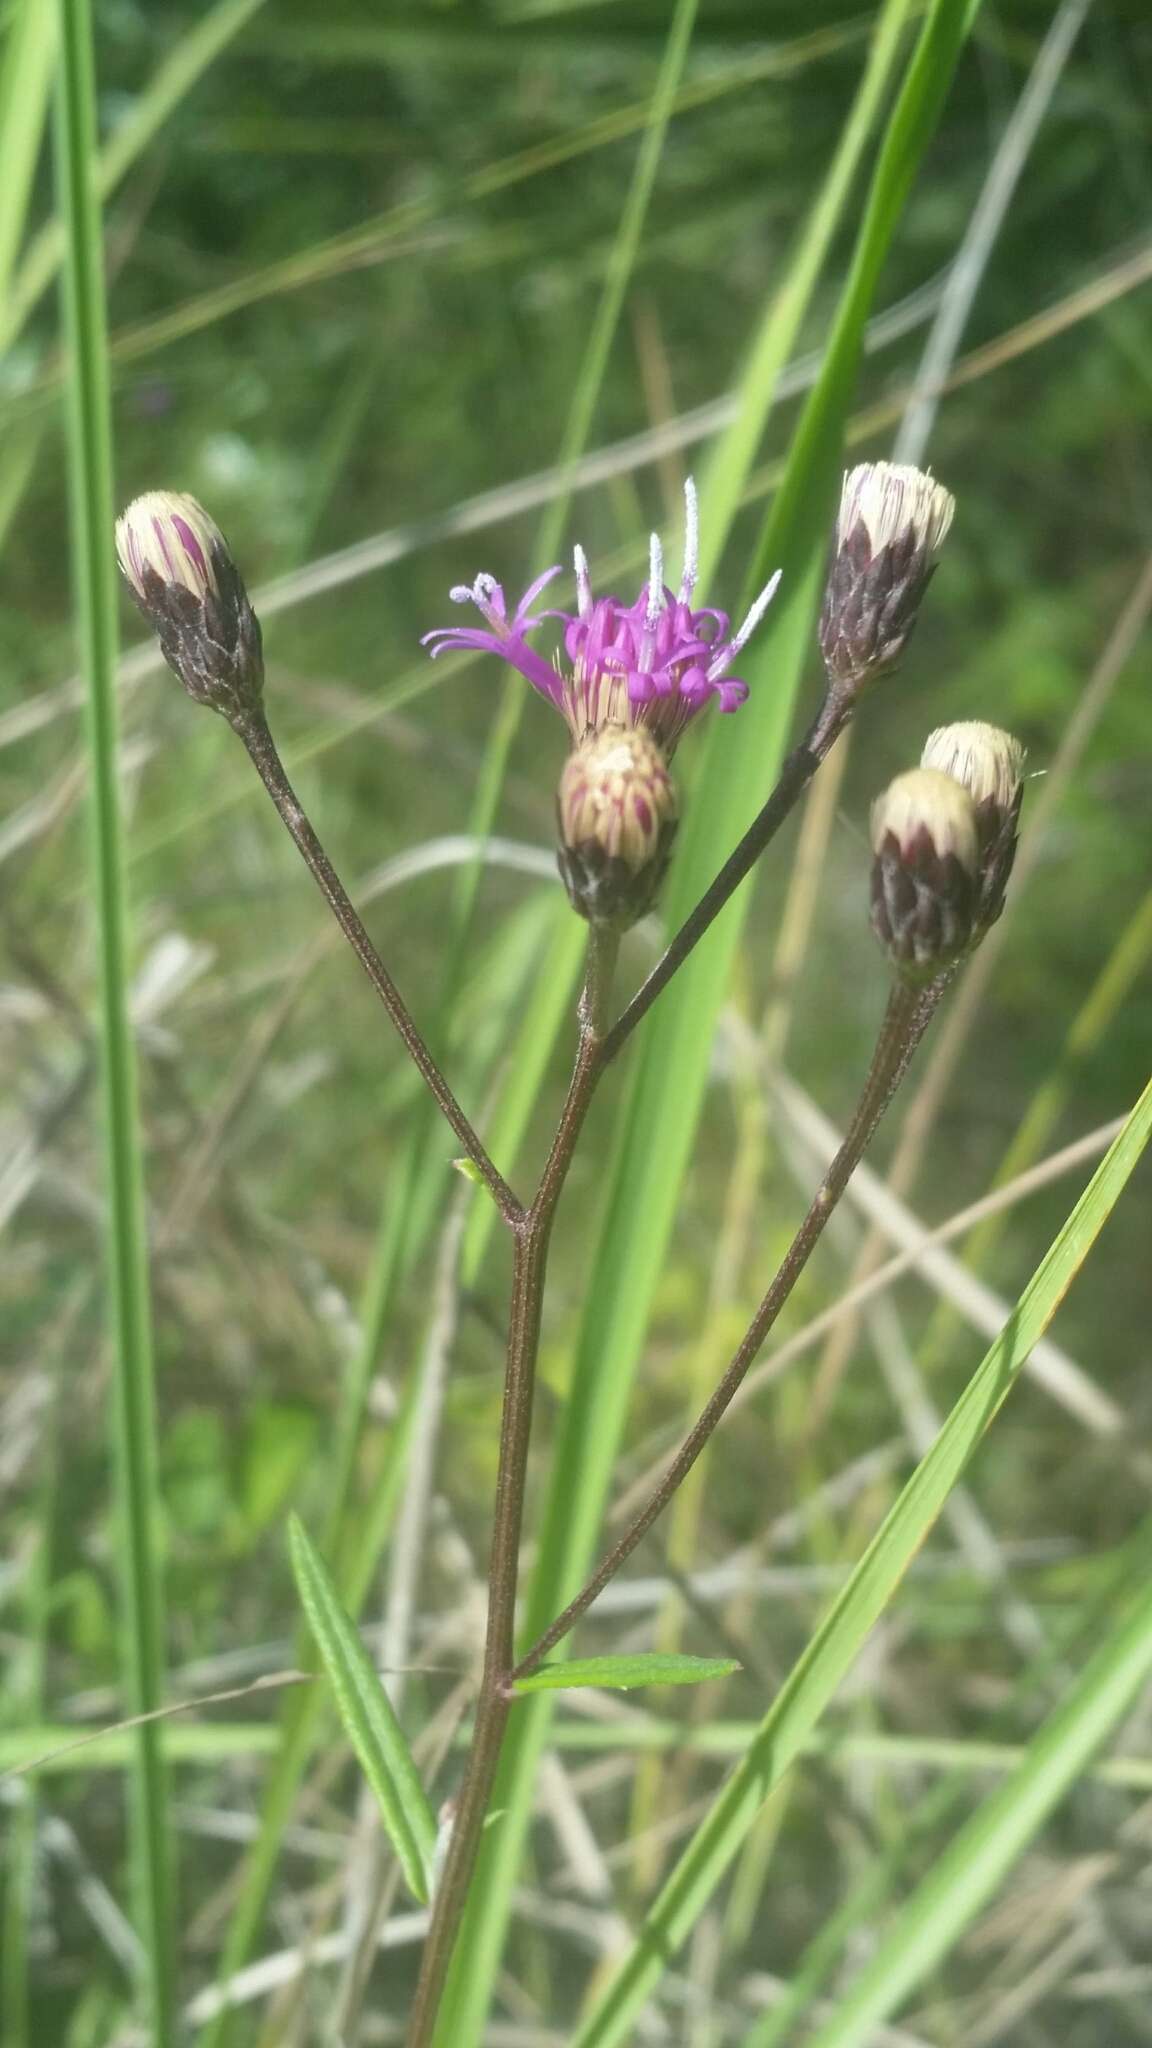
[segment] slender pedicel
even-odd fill
[[[522,1204],[495,1165],[430,1052],[322,846],[287,777],[266,721],[260,716],[235,722],[235,727],[277,811],[386,1010],[397,1033],[462,1147],[480,1174],[506,1223],[518,1228],[524,1213]]]
[[[776,785],[768,800],[605,1037],[601,1055],[604,1064],[615,1058],[640,1022],[692,952],[792,812],[811,779],[852,716],[852,699],[836,697],[830,692],[803,742],[786,758]]]

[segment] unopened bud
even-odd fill
[[[975,808],[967,791],[947,774],[923,767],[898,777],[872,807],[871,833],[874,856],[871,911],[873,930],[902,976],[913,981],[927,980],[959,957],[973,940],[980,871],[979,836]]]
[[[669,862],[678,816],[677,795],[662,751],[646,729],[608,726],[574,749],[564,766],[557,794],[558,864],[573,908],[590,922],[622,931],[634,924],[652,906]]]
[[[952,495],[928,474],[913,467],[882,462],[859,466],[845,475],[819,629],[820,644],[830,685],[852,690],[894,666],[903,653],[956,508]]]
[[[943,772],[966,788],[975,808],[980,849],[980,878],[977,923],[982,933],[1000,916],[1016,852],[1018,823],[1023,791],[1024,748],[1013,736],[986,723],[971,720],[940,728],[931,734],[922,753],[922,767]]]
[[[150,492],[132,501],[116,524],[118,562],[135,601],[156,632],[165,658],[193,698],[234,720],[258,708],[263,690],[262,632],[223,534],[197,501],[184,493]]]

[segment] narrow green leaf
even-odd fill
[[[819,1757],[834,1766],[855,1767],[859,1762],[922,1775],[932,1771],[953,1782],[961,1774],[1004,1775],[1024,1762],[1025,1752],[1018,1743],[851,1732],[826,1736],[818,1730],[803,1742],[803,1754]],[[574,1755],[680,1753],[727,1761],[738,1760],[756,1737],[760,1724],[743,1720],[696,1724],[641,1715],[622,1722],[594,1723],[582,1715],[554,1723],[548,1740],[557,1750]],[[0,1779],[18,1773],[37,1778],[120,1770],[133,1762],[133,1730],[115,1727],[81,1736],[75,1724],[43,1722],[16,1729],[0,1729]],[[178,1716],[166,1723],[165,1754],[171,1764],[225,1763],[235,1758],[267,1756],[281,1740],[277,1723],[254,1721],[199,1721]],[[1143,1794],[1152,1793],[1152,1757],[1117,1755],[1101,1759],[1089,1768],[1094,1782]],[[466,1723],[457,1734],[457,1747],[465,1748],[471,1728]],[[299,1698],[316,1689],[301,1686],[294,1694]]]
[[[297,1516],[289,1519],[290,1554],[299,1593],[347,1733],[375,1795],[384,1825],[414,1896],[423,1904],[428,1900],[437,1826],[400,1725],[356,1628],[343,1609],[333,1581]]]
[[[28,200],[43,140],[57,35],[56,9],[37,0],[19,0],[10,20],[0,67],[0,305],[5,301],[16,252],[25,231]]]
[[[739,387],[739,409],[709,455],[701,493],[708,510],[708,524],[702,537],[700,573],[702,587],[708,587],[721,560],[728,531],[754,464],[781,374],[795,346],[818,279],[893,75],[896,54],[912,13],[912,0],[887,0],[877,19],[863,76],[823,184],[795,245],[781,288],[770,301],[749,352]]]
[[[176,44],[128,116],[93,163],[95,187],[100,199],[106,199],[218,54],[263,4],[265,0],[217,0]],[[63,230],[59,222],[50,222],[41,229],[26,251],[0,315],[0,352],[9,348],[20,333],[28,316],[59,270],[64,247]],[[52,12],[36,0],[24,12],[42,16]]]
[[[164,1620],[157,1524],[158,1499],[153,1346],[144,1211],[143,1155],[134,1042],[129,1007],[131,949],[119,785],[116,676],[118,583],[113,550],[113,465],[101,216],[92,178],[96,132],[96,84],[89,0],[60,0],[55,137],[56,194],[64,234],[63,303],[68,360],[67,403],[73,575],[86,699],[92,884],[99,955],[101,1096],[106,1200],[105,1299],[109,1342],[120,1587],[120,1649],[125,1700],[132,1714],[150,1714],[162,1704],[164,1691]],[[163,2048],[174,2038],[172,1862],[161,1730],[149,1721],[135,1730],[131,1820],[131,1864],[135,1915],[144,1951],[149,2040]]]
[[[736,1659],[708,1658],[684,1654],[647,1653],[628,1656],[607,1656],[549,1664],[516,1683],[515,1692],[523,1694],[552,1690],[597,1687],[622,1690],[659,1685],[688,1685],[728,1676],[741,1668]]]
[[[322,1692],[312,1685],[290,1693],[272,1743],[274,1753],[262,1793],[259,1828],[249,1852],[218,1961],[217,1977],[222,1983],[241,1968],[252,1947],[264,1912],[283,1841],[321,1720]],[[329,1469],[330,1507],[326,1532],[335,1544],[349,1519],[357,1433],[354,1417],[361,1411],[360,1388],[366,1385],[394,1275],[393,1247],[385,1230],[377,1244],[361,1306],[361,1343],[349,1364],[344,1399],[352,1415]],[[357,1547],[341,1580],[347,1609],[359,1613],[395,1517],[421,1384],[418,1374],[407,1389],[368,1503],[358,1505]],[[203,2033],[204,2048],[219,2048],[227,2039],[235,2008],[223,2004]],[[301,1649],[300,1663],[309,1662]]]
[[[652,1986],[701,1913],[775,1785],[794,1761],[918,1551],[948,1495],[1056,1311],[1152,1136],[1152,1081],[1028,1285],[1005,1326],[777,1696],[756,1737],[650,1910],[632,1947],[575,2038],[572,2048],[606,2048],[625,2039]]]
[[[19,1773],[35,1778],[130,1768],[135,1754],[135,1730],[116,1727],[88,1733],[75,1724],[42,1722],[17,1729],[0,1729],[0,1779]],[[166,1724],[164,1748],[167,1763],[221,1764],[239,1757],[268,1755],[278,1741],[276,1724],[256,1722],[195,1722],[176,1717]]]

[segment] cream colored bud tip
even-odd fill
[[[929,474],[912,466],[882,462],[857,466],[844,476],[837,536],[842,546],[859,522],[866,527],[874,556],[913,529],[918,549],[923,549],[933,561],[938,554],[952,522],[955,510],[955,498]]]
[[[925,744],[920,766],[941,772],[963,785],[977,806],[991,802],[998,811],[1007,812],[1014,806],[1023,776],[1025,749],[1013,735],[981,721],[958,722],[933,731]]]
[[[180,585],[202,599],[214,584],[213,550],[228,551],[222,533],[198,501],[190,495],[158,491],[145,494],[131,502],[116,524],[116,549],[121,570],[139,599],[147,603],[146,577],[149,570],[164,583]]]
[[[966,871],[973,875],[978,865],[978,828],[973,800],[957,780],[937,770],[921,768],[901,774],[874,803],[871,818],[872,851],[879,856],[889,836],[894,837],[903,858],[911,860],[924,845],[940,859],[954,855]]]

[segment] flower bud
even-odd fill
[[[1016,851],[1018,822],[1023,790],[1024,749],[1013,736],[984,722],[972,721],[955,724],[933,731],[924,747],[921,766],[948,774],[968,791],[975,809],[980,849],[980,878],[977,923],[982,934],[1000,917]]]
[[[662,751],[645,727],[607,726],[574,749],[564,767],[557,792],[558,864],[573,908],[589,922],[622,931],[634,924],[652,906],[669,862],[678,816],[677,795]]]
[[[871,825],[873,853],[871,919],[874,932],[904,979],[926,981],[961,955],[973,940],[980,874],[980,850],[976,811],[971,797],[958,781],[938,770],[921,768],[899,776],[873,806]]]
[[[119,564],[135,601],[156,632],[165,658],[195,701],[205,703],[234,721],[259,707],[263,686],[262,636],[260,626],[223,534],[196,500],[184,493],[150,492],[132,502],[116,524],[116,541]]]
[[[843,690],[854,690],[896,664],[903,653],[956,508],[953,496],[929,475],[913,467],[880,462],[858,466],[845,476],[819,630],[819,639],[829,683]]]

